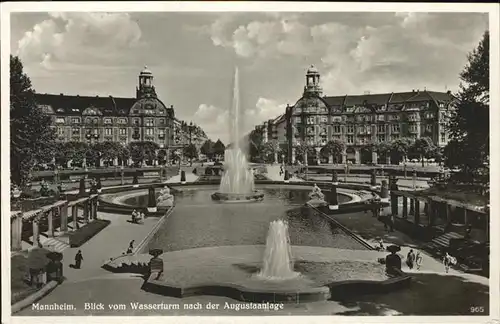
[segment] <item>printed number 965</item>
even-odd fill
[[[470,308],[470,312],[473,313],[483,313],[485,311],[483,306],[471,306]]]

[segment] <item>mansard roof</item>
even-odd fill
[[[143,102],[143,99],[107,96],[94,96],[66,95],[62,94],[58,95],[54,94],[39,94],[35,94],[35,99],[38,105],[49,107],[53,110],[55,114],[68,115],[75,115],[92,114],[106,116],[128,116],[130,113],[133,106],[137,103]],[[173,106],[167,107],[158,99],[154,98],[155,105],[163,107],[166,111],[166,116],[173,118],[174,114]]]

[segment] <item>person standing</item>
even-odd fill
[[[417,251],[416,258],[415,257],[415,262],[417,270],[420,270],[422,263],[423,259],[420,251]]]
[[[394,232],[394,222],[395,220],[394,215],[391,215],[389,219],[389,232]]]
[[[407,260],[406,262],[409,268],[409,269],[413,269],[414,264],[415,260],[415,256],[413,251],[411,248],[409,252],[407,255]]]
[[[75,267],[76,269],[80,269],[81,268],[81,264],[83,260],[83,258],[81,250],[78,250],[77,254],[75,256]]]
[[[137,216],[137,211],[134,209],[132,212],[131,216],[132,218],[132,222],[135,223],[136,221],[136,219],[138,215]]]
[[[465,235],[465,240],[470,240],[471,236],[472,226],[473,225],[469,223],[467,226],[467,227]]]
[[[133,252],[133,248],[135,247],[133,247],[135,240],[132,240],[129,244],[129,246],[127,250],[127,254],[131,254]]]

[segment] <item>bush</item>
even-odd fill
[[[82,245],[102,230],[110,224],[110,221],[108,220],[97,219],[81,228],[69,234],[69,239],[70,247],[78,247]]]

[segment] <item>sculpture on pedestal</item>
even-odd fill
[[[160,194],[157,199],[156,201],[156,205],[157,209],[161,210],[162,209],[167,209],[173,206],[174,200],[174,196],[170,193],[170,189],[166,185],[160,192]]]

